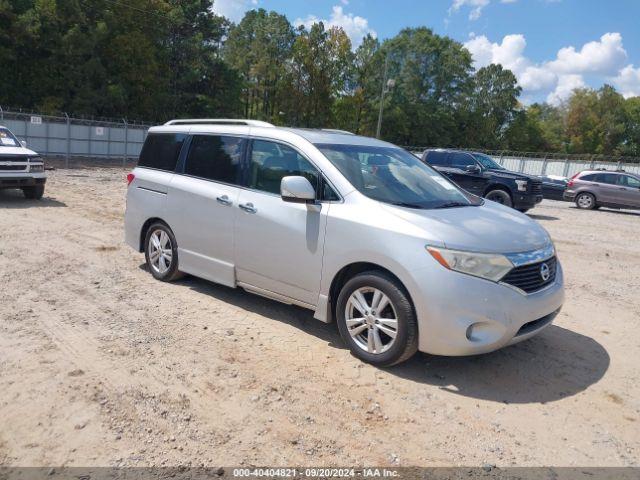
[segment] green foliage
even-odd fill
[[[337,128],[375,137],[381,105],[383,109],[382,138],[403,145],[440,146],[536,151],[640,155],[640,98],[625,99],[612,87],[576,90],[564,105],[535,104],[525,107],[518,102],[521,90],[513,73],[496,64],[473,71],[471,55],[460,43],[424,27],[403,29],[399,34],[382,42],[368,35],[354,52],[348,35],[341,28],[327,28],[321,23],[295,29],[284,15],[262,9],[249,11],[237,25],[213,13],[212,0],[0,0],[0,104],[46,112],[61,111],[90,115],[159,121],[177,117],[238,117],[263,119],[279,125]]]

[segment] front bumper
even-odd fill
[[[46,176],[44,173],[38,174],[33,174],[11,175],[0,171],[0,189],[5,188],[18,188],[42,185],[46,184]]]
[[[559,311],[564,301],[564,283],[562,266],[558,263],[555,281],[542,290],[527,295],[501,284],[448,270],[439,265],[413,271],[411,282],[415,285],[410,290],[418,318],[420,336],[419,341],[419,350],[431,354],[453,356],[460,356],[487,353],[532,337],[551,323]]]
[[[522,192],[515,192],[513,198],[514,203],[513,207],[517,209],[527,209],[532,208],[542,201],[544,197],[540,194],[533,195]]]

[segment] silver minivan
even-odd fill
[[[252,120],[178,120],[150,129],[137,166],[129,175],[125,224],[126,243],[144,254],[150,273],[157,279],[170,282],[185,273],[312,310],[319,321],[336,321],[343,339],[357,358],[383,367],[402,362],[418,351],[441,355],[466,355],[484,353],[530,338],[552,323],[564,301],[563,274],[550,236],[540,225],[522,213],[468,193],[403,149],[382,141],[337,131],[282,128]]]

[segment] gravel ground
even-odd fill
[[[567,293],[566,306],[553,325],[534,339],[495,353],[469,358],[446,358],[420,354],[402,366],[381,370],[356,361],[342,344],[335,326],[314,321],[310,312],[190,277],[172,284],[157,283],[145,270],[143,256],[123,245],[124,171],[119,169],[52,171],[43,202],[25,201],[19,192],[0,191],[0,465],[39,466],[209,465],[386,465],[415,466],[474,465],[639,466],[640,445],[640,249],[640,213],[608,211],[580,212],[568,203],[545,201],[530,215],[551,231],[565,269]]]

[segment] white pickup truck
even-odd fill
[[[20,142],[10,130],[0,125],[0,189],[21,189],[27,199],[41,199],[44,193],[46,178],[43,159],[35,152],[26,148],[24,144]]]

